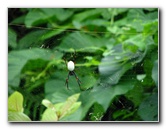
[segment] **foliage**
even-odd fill
[[[23,113],[23,98],[22,94],[18,93],[20,92],[15,91],[8,99],[8,120],[11,121],[30,121],[30,118],[28,116]]]
[[[44,100],[42,101],[43,105],[45,105],[47,108],[43,114],[42,119],[42,121],[56,121],[60,120],[65,117],[73,113],[74,112],[80,107],[81,103],[82,102],[75,102],[77,101],[79,96],[80,96],[80,94],[77,94],[73,95],[66,100],[66,101],[62,103],[58,103],[54,105],[50,102],[48,100]]]
[[[158,121],[158,93],[159,89],[158,82],[158,9],[154,8],[103,8],[21,8],[19,9],[9,8],[8,39],[8,93],[10,96],[14,92],[19,100],[17,102],[9,97],[9,114],[11,113],[12,105],[19,104],[18,121],[25,119],[21,117],[28,116],[33,121]],[[69,77],[69,90],[66,89],[65,83],[68,73],[65,61],[74,60],[76,66],[75,71],[81,82],[81,89],[80,89],[74,76]],[[13,113],[13,117],[16,122],[17,118]],[[24,95],[24,103],[21,96]],[[24,107],[24,115],[22,110]]]

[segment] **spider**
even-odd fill
[[[65,84],[66,85],[68,90],[69,90],[68,84],[69,78],[69,76],[75,76],[75,77],[80,88],[81,90],[81,86],[79,85],[81,85],[81,81],[80,80],[77,76],[74,70],[75,69],[75,65],[73,61],[70,60],[69,62],[66,62],[66,59],[65,61],[67,68],[69,72],[68,71],[68,75],[66,79]]]

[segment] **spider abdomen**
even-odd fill
[[[73,71],[75,67],[75,66],[73,61],[69,61],[67,64],[67,67],[69,71]]]

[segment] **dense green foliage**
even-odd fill
[[[9,120],[22,121],[31,119],[33,121],[97,121],[158,121],[159,118],[158,113],[158,49],[158,9],[152,8],[137,8],[133,9],[123,8],[68,8],[70,9],[54,8],[23,8],[19,9],[9,8],[8,13],[9,22],[8,25],[8,94],[19,99],[15,100],[9,97],[9,108],[13,110],[10,106],[20,104],[18,114],[22,113],[22,117],[11,115],[9,110]],[[68,73],[65,61],[74,60],[76,66],[75,71],[81,82],[81,87],[80,89],[74,76],[70,76],[69,81],[69,90],[66,88],[65,83]]]

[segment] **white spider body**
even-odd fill
[[[73,71],[75,67],[75,66],[73,61],[69,61],[67,64],[67,67],[69,71]]]

